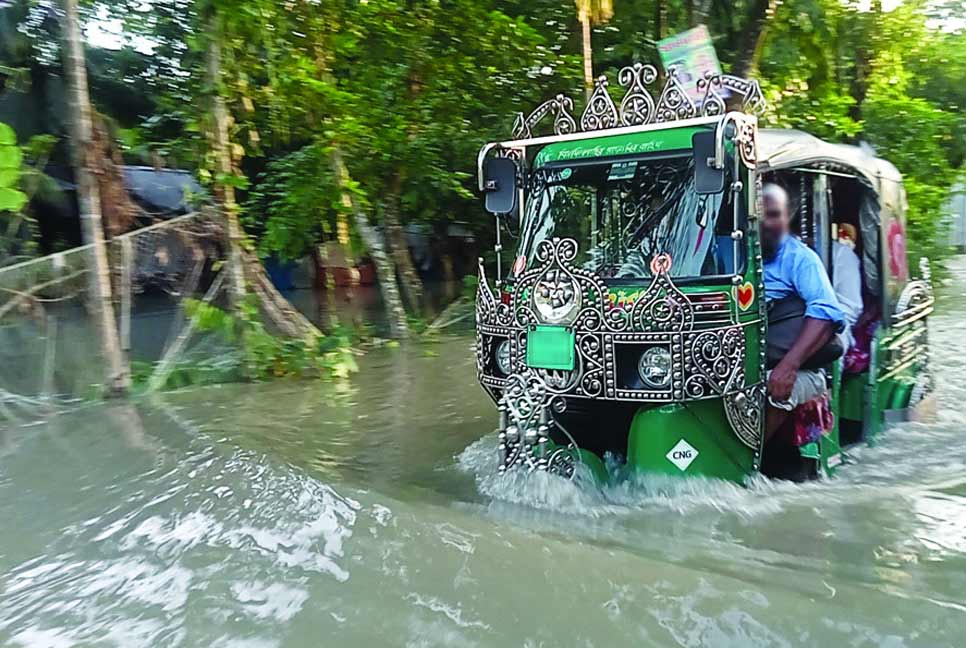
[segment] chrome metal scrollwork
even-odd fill
[[[532,327],[545,323],[547,314],[575,331],[575,368],[569,372],[543,376],[551,392],[582,397],[637,400],[648,391],[647,400],[698,399],[719,396],[742,387],[745,328],[756,323],[740,324],[729,293],[701,292],[689,296],[680,290],[670,276],[671,257],[658,253],[650,260],[651,282],[628,304],[617,305],[609,298],[609,289],[600,277],[575,265],[579,247],[572,239],[544,239],[537,247],[531,267],[516,277],[511,292],[504,292],[498,300],[486,285],[486,277],[481,273],[477,311],[478,324],[486,335],[510,339],[513,368],[524,368],[527,337]],[[675,378],[673,390],[629,390],[616,384],[614,344],[669,344],[684,375]],[[481,376],[486,383],[499,389],[505,380],[495,376]],[[488,366],[484,357],[479,366]]]
[[[552,99],[546,101],[535,109],[530,115],[525,117],[523,113],[518,113],[512,130],[513,139],[521,139],[533,137],[533,130],[542,120],[548,114],[552,112],[554,116],[553,127],[555,135],[564,135],[577,132],[577,124],[572,115],[574,107],[573,100],[561,93]]]
[[[698,333],[691,339],[689,356],[688,377],[684,384],[685,393],[692,398],[700,398],[712,395],[722,395],[730,391],[734,385],[740,385],[743,381],[743,365],[745,344],[743,332],[739,329],[729,328]]]
[[[620,124],[620,120],[617,108],[607,89],[608,81],[605,76],[601,76],[595,81],[594,89],[582,114],[580,124],[583,131],[591,131],[602,130],[616,127]]]
[[[721,93],[723,86],[722,76],[710,73],[698,80],[697,85],[698,92],[702,92],[702,114],[705,116],[716,116],[724,114],[727,110],[727,106],[724,98]]]
[[[652,65],[636,63],[619,70],[617,81],[626,90],[618,106],[608,91],[608,80],[603,75],[595,81],[594,89],[581,116],[579,125],[573,118],[574,104],[570,98],[561,94],[541,104],[528,116],[518,112],[513,129],[513,139],[532,138],[534,130],[547,114],[554,113],[553,131],[556,135],[603,130],[614,128],[668,122],[702,116],[716,116],[725,114],[729,109],[761,114],[765,107],[765,99],[758,82],[724,74],[709,73],[697,80],[694,97],[680,78],[680,69],[674,65],[668,70],[663,87],[657,97],[647,88],[658,80],[658,70]]]
[[[756,131],[757,127],[755,122],[749,119],[742,119],[737,122],[737,134],[735,140],[741,158],[746,167],[750,169],[755,169],[757,165],[757,142]]]
[[[678,78],[678,68],[673,66],[668,70],[666,83],[657,103],[657,109],[656,122],[664,122],[687,119],[697,116],[697,108]]]
[[[656,110],[655,102],[646,86],[656,81],[658,74],[654,66],[636,63],[632,66],[628,66],[621,69],[618,76],[619,85],[626,87],[627,91],[620,104],[620,121],[625,126],[636,126],[650,123],[654,118]]]
[[[727,98],[736,95],[740,98],[742,110],[757,114],[763,111],[765,107],[764,97],[757,81],[743,79],[729,75],[709,73],[697,81],[697,89],[702,94],[701,109],[701,114],[705,116],[715,116],[724,114],[728,109]]]
[[[669,255],[657,253],[650,261],[651,283],[628,304],[617,305],[609,296],[608,287],[600,277],[575,265],[579,248],[573,239],[548,239],[538,245],[530,267],[497,295],[492,292],[481,269],[477,309],[478,331],[477,366],[483,386],[503,396],[501,407],[513,424],[507,426],[502,441],[506,466],[523,462],[531,468],[568,463],[563,454],[551,463],[549,454],[539,452],[540,424],[554,426],[554,421],[533,419],[541,409],[551,413],[566,405],[565,398],[589,398],[629,402],[678,402],[721,397],[728,411],[729,420],[744,443],[752,444],[757,423],[743,399],[757,397],[745,383],[746,332],[758,328],[759,321],[739,323],[735,306],[729,292],[682,293],[670,275],[672,264]],[[544,322],[534,299],[541,285],[546,289],[541,299],[578,304],[568,327],[575,332],[574,367],[570,371],[529,368],[526,363],[527,340],[533,327]],[[618,368],[619,358],[656,344],[671,351],[674,375],[668,388],[654,389],[624,383]],[[493,349],[504,340],[509,340],[511,376],[494,373]],[[532,450],[533,460],[517,458],[520,443]],[[527,438],[526,430],[537,430],[536,437]]]
[[[581,360],[581,370],[579,376],[579,385],[584,395],[591,397],[603,395],[605,380],[606,369],[604,361],[603,344],[600,338],[593,334],[581,334],[577,340],[577,353]]]
[[[605,282],[595,274],[573,265],[579,248],[573,239],[548,239],[540,242],[536,250],[532,267],[518,276],[508,303],[498,300],[485,284],[486,279],[481,267],[477,318],[484,325],[512,327],[524,330],[544,322],[544,315],[555,308],[554,304],[573,304],[573,311],[567,313],[569,325],[579,331],[598,333],[647,333],[690,332],[696,327],[697,311],[694,302],[676,286],[670,275],[671,259],[665,254],[656,254],[650,264],[653,277],[647,288],[643,290],[631,307],[616,307],[608,299],[609,290]],[[726,322],[737,323],[732,305],[729,310],[722,313]],[[701,294],[702,300],[718,299],[715,294]],[[729,297],[723,292],[718,300],[727,305]]]
[[[671,260],[667,254],[657,254],[651,262],[651,269],[654,276],[650,285],[632,308],[630,316],[633,327],[637,330],[667,332],[677,332],[690,330],[694,327],[695,315],[694,306],[684,293],[679,290],[669,276]]]
[[[924,256],[920,261],[920,269],[921,279],[909,282],[903,290],[897,301],[893,317],[893,321],[896,326],[903,326],[923,318],[932,312],[935,301],[931,281],[931,271],[928,260]]]
[[[492,321],[496,319],[497,305],[497,301],[487,284],[487,279],[484,265],[484,261],[481,256],[478,260],[478,282],[476,298],[476,321],[477,325],[487,322]]]
[[[766,101],[760,87],[758,81],[751,79],[745,79],[729,75],[720,75],[722,87],[729,91],[741,96],[741,109],[756,114],[760,114],[766,109]]]
[[[907,372],[913,372],[917,379],[910,398],[910,406],[932,391],[933,387],[927,318],[934,311],[935,299],[931,282],[931,273],[927,259],[923,258],[920,262],[921,279],[909,282],[903,290],[897,302],[892,318],[893,325],[892,332],[881,341],[884,350],[880,380]]]
[[[580,458],[577,444],[571,435],[553,419],[553,411],[560,413],[565,405],[563,399],[555,394],[541,375],[531,369],[510,376],[503,394],[498,403],[501,414],[502,429],[498,432],[500,461],[500,473],[518,466],[529,471],[542,470],[570,479],[574,477]],[[557,427],[567,440],[567,445],[555,446],[550,438],[551,427]]]
[[[749,386],[728,396],[723,399],[724,407],[727,418],[733,430],[740,441],[748,447],[756,450],[760,448],[763,435],[763,423],[765,400],[765,389],[763,384]]]

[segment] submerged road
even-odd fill
[[[430,348],[381,349],[363,359],[361,372],[344,384],[281,382],[208,388],[166,395],[161,402],[91,406],[0,431],[0,645],[9,646],[620,646],[955,647],[966,641],[966,264],[958,259],[931,332],[940,403],[937,422],[892,427],[876,446],[851,451],[854,461],[834,480],[797,486],[758,481],[748,490],[718,482],[649,480],[588,491],[547,477],[529,481],[527,494],[492,475],[493,410],[475,382],[471,337],[451,337]]]

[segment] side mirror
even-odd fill
[[[695,191],[700,195],[721,193],[724,189],[725,177],[724,169],[713,168],[716,150],[716,139],[714,131],[703,131],[693,134],[692,143],[694,162]]]
[[[503,215],[512,213],[516,210],[518,196],[517,175],[517,166],[514,160],[507,158],[491,158],[486,161],[484,168],[484,178],[483,189],[485,193],[485,208],[490,213]]]

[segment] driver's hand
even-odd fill
[[[785,402],[790,398],[796,378],[797,371],[780,363],[771,372],[768,379],[768,392],[770,397],[777,402]]]

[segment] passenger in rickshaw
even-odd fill
[[[837,237],[832,246],[832,278],[834,290],[845,319],[845,326],[840,335],[845,350],[850,349],[853,343],[852,328],[856,325],[863,310],[861,263],[856,248],[857,235],[855,226],[846,222],[838,222],[837,227]]]
[[[867,370],[871,361],[871,349],[872,341],[881,318],[878,300],[863,287],[857,228],[851,223],[844,221],[837,223],[837,239],[833,244],[833,284],[846,320],[846,330],[841,334],[846,351],[843,369],[846,374],[858,374]]]
[[[766,440],[775,434],[795,408],[828,393],[824,367],[842,355],[843,348],[836,334],[843,329],[845,318],[827,273],[818,255],[805,244],[790,234],[789,198],[786,190],[775,184],[767,184],[763,189],[764,213],[761,226],[765,294],[769,324],[767,344],[768,373],[767,378],[768,406],[766,416]]]

